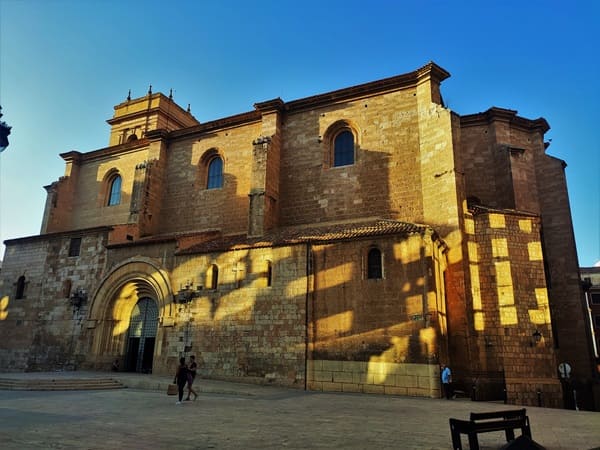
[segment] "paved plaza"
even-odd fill
[[[165,394],[169,378],[146,375],[125,374],[118,376],[129,388],[112,390],[70,391],[34,391],[0,390],[0,449],[301,449],[320,448],[343,449],[451,449],[448,417],[467,418],[469,413],[516,408],[499,403],[472,402],[464,399],[450,400],[339,393],[326,393],[198,379],[201,393],[197,401],[176,405],[176,398]],[[600,447],[600,413],[528,407],[533,439],[550,450],[566,449],[574,450]],[[505,444],[503,433],[480,434],[481,449],[498,449]],[[31,373],[11,376],[37,376]],[[466,436],[462,445],[467,449]]]

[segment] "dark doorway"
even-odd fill
[[[128,341],[126,365],[125,370],[128,371],[136,371],[137,361],[137,356],[139,351],[140,337],[129,337]]]
[[[126,370],[135,372],[152,373],[153,356],[158,322],[158,309],[155,301],[150,298],[141,298],[132,311],[128,333],[127,343]]]
[[[155,338],[153,337],[147,337],[145,340],[144,349],[142,359],[142,373],[152,373],[153,354],[154,350]]]

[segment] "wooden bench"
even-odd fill
[[[507,442],[515,439],[514,429],[521,429],[521,434],[531,439],[531,433],[528,416],[527,417],[525,408],[517,410],[510,410],[480,413],[470,413],[470,421],[450,418],[449,421],[451,431],[453,450],[462,450],[461,438],[461,434],[467,434],[469,442],[469,446],[470,450],[479,450],[479,446],[477,434],[496,431],[504,431]]]

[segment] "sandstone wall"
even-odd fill
[[[289,114],[283,126],[281,164],[281,225],[338,220],[374,216],[420,222],[423,216],[420,189],[418,114],[415,88],[321,107]],[[332,143],[327,131],[342,120],[354,131],[356,144],[354,165],[332,167]]]
[[[316,245],[312,247],[314,276],[309,317],[310,366],[309,386],[314,389],[389,393],[431,396],[439,396],[439,386],[437,360],[444,341],[441,321],[446,311],[437,264],[438,246],[428,237],[414,235],[406,238],[376,238],[344,243]],[[382,252],[383,279],[369,279],[367,275],[367,253],[374,246]]]
[[[89,305],[85,300],[80,307],[74,307],[70,297],[81,288],[89,295],[95,288],[105,263],[103,248],[107,239],[107,231],[94,233],[77,233],[52,235],[44,238],[32,238],[19,241],[8,241],[1,277],[0,298],[6,296],[8,300],[4,318],[0,323],[0,337],[3,343],[0,353],[0,367],[4,370],[22,370],[26,371],[68,369],[75,369],[86,357],[80,353],[80,338]],[[15,298],[15,282],[23,275],[26,281],[23,298]],[[76,256],[68,256],[72,238],[81,238],[80,253]]]

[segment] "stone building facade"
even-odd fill
[[[268,382],[311,389],[439,397],[439,363],[451,365],[457,387],[479,399],[505,398],[512,403],[561,406],[564,402],[556,363],[568,360],[583,386],[589,386],[593,376],[591,352],[580,323],[585,313],[562,161],[546,154],[546,120],[521,118],[516,111],[496,108],[477,114],[460,116],[443,106],[439,86],[450,74],[432,62],[414,72],[289,102],[276,99],[255,104],[252,111],[203,123],[159,92],[116,105],[107,147],[82,153],[77,151],[60,154],[66,163],[65,174],[48,187],[41,235],[8,240],[1,277],[0,367],[6,370],[109,369],[116,358],[125,370],[171,374],[180,356],[197,355],[202,377]]]

